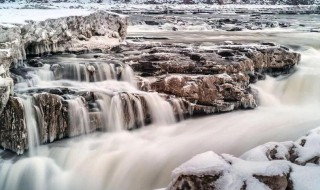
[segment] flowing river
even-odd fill
[[[253,85],[259,92],[260,105],[256,110],[240,111],[186,120],[176,124],[171,106],[160,98],[156,93],[141,92],[136,89],[131,68],[124,68],[126,73],[120,81],[113,80],[117,68],[101,66],[98,62],[96,67],[103,71],[92,77],[95,82],[89,83],[90,77],[81,73],[82,67],[75,63],[83,60],[79,58],[58,58],[53,61],[63,62],[67,71],[61,80],[53,80],[45,67],[39,72],[33,73],[32,80],[22,81],[16,85],[16,90],[39,87],[58,87],[65,86],[80,89],[98,90],[101,97],[100,106],[114,111],[105,113],[104,126],[112,132],[105,133],[99,132],[56,142],[49,145],[38,146],[35,115],[31,113],[32,101],[25,95],[21,95],[27,118],[28,131],[30,135],[29,140],[30,151],[28,156],[9,156],[7,151],[0,152],[2,156],[0,163],[0,190],[69,190],[73,189],[82,190],[148,190],[166,187],[170,181],[170,175],[172,170],[196,154],[211,150],[220,153],[227,153],[239,156],[249,149],[266,142],[277,141],[295,140],[320,124],[320,62],[319,35],[312,33],[291,32],[286,34],[279,32],[254,33],[244,32],[236,35],[224,34],[224,40],[235,40],[239,39],[248,41],[269,40],[289,45],[297,45],[297,50],[303,55],[300,65],[296,67],[296,72],[290,76],[275,78],[270,77]],[[152,124],[137,130],[131,131],[123,130],[131,126],[134,121],[123,122],[123,117],[118,98],[107,99],[106,94],[119,91],[139,93],[145,96],[155,120]],[[68,100],[69,107],[72,112],[70,120],[71,124],[80,127],[79,135],[89,133],[87,114],[77,99]],[[206,32],[197,31],[203,37],[208,36]],[[137,114],[141,116],[141,108],[136,106]],[[107,86],[109,90],[100,90]],[[298,39],[297,36],[303,37],[304,40]],[[208,41],[214,37],[209,35]],[[139,106],[139,100],[134,104]],[[174,39],[179,42],[179,37]]]

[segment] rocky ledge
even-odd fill
[[[126,37],[127,27],[127,17],[121,16],[117,14],[104,11],[99,11],[86,16],[73,16],[54,19],[49,19],[41,22],[27,21],[28,23],[24,25],[0,25],[0,95],[1,99],[0,108],[0,113],[1,113],[7,102],[12,89],[13,82],[10,76],[9,69],[20,66],[26,58],[27,55],[41,55],[50,53],[65,52],[85,52],[97,50],[102,51],[107,51],[112,47],[119,44]]]
[[[253,189],[270,190],[300,190],[315,189],[319,188],[320,170],[320,151],[320,128],[316,128],[295,142],[268,143],[257,147],[245,153],[239,158],[226,154],[218,155],[213,152],[207,152],[196,156],[174,170],[172,176],[172,181],[167,189],[182,190],[216,189],[225,190],[229,189],[238,190]]]
[[[238,109],[251,109],[256,107],[258,103],[255,90],[250,87],[250,84],[254,83],[258,80],[264,79],[265,75],[277,76],[291,73],[295,65],[299,63],[300,58],[300,54],[291,51],[287,48],[270,43],[244,45],[227,42],[228,45],[223,44],[208,48],[181,46],[170,44],[163,44],[143,45],[131,44],[112,49],[116,52],[109,57],[123,55],[122,61],[130,65],[139,76],[139,80],[138,85],[141,90],[148,91],[154,91],[168,95],[179,100],[184,106],[184,114],[207,114],[230,111]]]
[[[0,116],[0,142],[2,147],[22,154],[28,147],[28,122],[33,118],[38,127],[40,144],[50,143],[57,140],[92,132],[98,130],[130,130],[141,127],[150,122],[157,122],[157,113],[152,113],[163,108],[163,112],[168,114],[167,120],[173,122],[187,116],[210,114],[230,111],[238,109],[254,109],[258,103],[255,89],[251,89],[250,84],[262,79],[267,74],[275,76],[291,73],[292,69],[300,61],[300,55],[285,48],[271,43],[245,45],[228,42],[211,48],[191,47],[182,45],[162,44],[128,43],[124,45],[116,46],[106,53],[77,54],[64,55],[63,59],[57,59],[53,56],[31,59],[27,63],[31,66],[27,68],[12,68],[10,75],[16,83],[15,96],[10,96],[3,112]],[[33,81],[34,73],[44,73],[54,76],[49,86],[40,84],[32,88],[26,88],[18,85],[32,85],[27,82],[17,83],[19,81]],[[29,108],[25,101],[30,101],[33,106]],[[32,116],[24,115],[28,112],[32,112]],[[82,81],[85,83],[76,83],[72,81]],[[177,116],[172,119],[169,114]],[[73,75],[76,69],[78,74]],[[134,86],[138,87],[141,91],[137,90]],[[162,106],[174,108],[167,109]]]

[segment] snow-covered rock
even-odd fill
[[[127,17],[122,16],[117,14],[104,11],[100,11],[84,16],[72,16],[53,19],[49,19],[42,21],[30,21],[26,24],[0,24],[0,90],[0,95],[1,99],[0,108],[0,114],[7,103],[12,88],[13,82],[9,75],[9,69],[13,67],[17,67],[22,64],[27,55],[40,55],[45,53],[60,52],[81,52],[94,50],[97,51],[107,51],[112,47],[119,44],[126,37],[127,27]]]
[[[218,155],[210,151],[196,156],[191,159],[174,170],[172,174],[172,181],[167,189],[192,190],[200,189],[241,190],[247,189],[276,190],[306,190],[319,189],[320,171],[320,128],[316,128],[308,133],[307,135],[302,137],[296,142],[268,143],[257,147],[245,153],[239,158],[234,157],[226,154]]]

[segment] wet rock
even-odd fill
[[[144,24],[149,25],[160,25],[160,23],[152,20],[149,20],[144,22],[146,23]]]
[[[24,150],[28,148],[28,136],[24,118],[25,118],[23,109],[23,105],[19,98],[11,97],[10,97],[5,107],[5,111],[0,115],[0,144],[4,149],[8,149],[18,153],[19,154],[23,154]]]
[[[319,33],[320,32],[320,28],[314,28],[309,31],[311,32],[315,32]]]
[[[43,65],[43,63],[38,59],[32,59],[28,61],[28,64],[33,67],[42,67]]]
[[[40,141],[41,144],[49,143],[62,138],[66,137],[68,135],[67,131],[68,127],[68,108],[62,102],[62,98],[58,95],[46,93],[41,93],[33,95],[35,103],[35,110],[38,121]]]
[[[233,27],[229,29],[226,29],[226,31],[242,31],[244,29],[240,27]]]

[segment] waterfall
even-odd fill
[[[79,97],[73,99],[67,100],[68,104],[68,113],[69,125],[70,129],[69,134],[71,137],[74,136],[79,136],[77,135],[85,134],[91,132],[89,120],[89,116],[87,108],[85,107],[83,99]]]
[[[121,78],[123,81],[127,81],[133,85],[134,87],[138,87],[137,86],[135,78],[134,73],[131,67],[127,65],[126,64],[123,68]]]
[[[45,190],[43,189],[49,190],[53,190],[53,183],[60,187],[59,183],[62,184],[58,180],[60,175],[62,175],[61,169],[55,164],[53,160],[47,158],[39,157],[32,157],[30,158],[26,158],[15,163],[9,162],[11,161],[6,161],[0,164],[0,189],[5,190]]]
[[[258,82],[258,84],[254,86],[259,90],[259,93],[263,95],[259,97],[262,104],[266,106],[271,105],[311,106],[317,106],[320,104],[320,100],[319,96],[320,92],[320,83],[314,82],[320,80],[320,65],[318,61],[320,54],[319,50],[313,48],[309,48],[309,49],[303,52],[301,63],[297,68],[297,72],[287,78],[269,78],[265,81]]]
[[[85,65],[75,62],[66,62],[64,63],[63,64],[63,71],[62,78],[65,79],[80,81],[89,81],[89,78],[87,69]]]
[[[44,66],[38,69],[36,73],[37,76],[39,76],[40,80],[45,81],[50,81],[54,80],[54,75],[52,71],[50,69],[50,65],[48,64],[44,64]]]
[[[27,180],[31,184],[36,184],[37,177],[30,179],[28,175],[22,176],[18,174],[28,173],[24,168],[20,166],[20,162],[28,162],[30,168],[35,167],[34,162],[47,162],[53,160],[53,165],[48,164],[42,165],[46,170],[50,171],[53,176],[46,177],[46,180],[52,179],[51,183],[47,184],[46,189],[58,189],[65,190],[76,189],[81,190],[92,189],[96,190],[115,189],[149,190],[164,187],[169,183],[171,171],[194,155],[208,150],[212,150],[218,153],[229,153],[237,155],[255,146],[271,140],[278,141],[296,139],[302,134],[320,124],[320,110],[317,101],[312,108],[307,100],[311,98],[320,97],[320,92],[314,89],[318,84],[315,73],[320,70],[317,64],[320,52],[308,52],[313,50],[302,52],[302,61],[295,74],[284,78],[268,78],[257,83],[254,87],[259,89],[260,93],[261,106],[255,110],[228,113],[202,118],[186,120],[178,124],[168,125],[174,122],[173,110],[169,103],[163,99],[156,93],[149,93],[136,91],[135,93],[116,93],[111,95],[103,91],[97,94],[97,102],[104,118],[106,130],[119,130],[115,132],[85,137],[79,142],[67,143],[63,146],[52,144],[48,148],[48,153],[41,153],[42,158],[29,158],[1,167],[0,174],[0,186],[5,186],[14,181],[18,184]],[[138,112],[140,116],[145,114],[142,108],[144,101],[147,105],[151,119],[155,125],[166,125],[162,127],[145,127],[137,131],[129,132],[122,130],[134,121],[124,119],[126,115],[131,117]],[[81,102],[74,101],[74,111],[79,110],[77,118],[78,122],[87,116],[80,110],[85,110]],[[309,81],[307,85],[298,85],[296,77],[302,77],[307,75],[313,75],[314,79]],[[127,89],[123,83],[118,82],[114,89],[121,90]],[[13,172],[17,174],[15,179],[2,181],[2,176],[13,176]],[[171,103],[179,110],[179,102],[175,101]],[[7,186],[11,188],[3,190],[21,190],[17,187]],[[97,83],[97,86],[102,87],[104,83]],[[313,72],[305,71],[309,67]],[[59,172],[52,172],[53,168],[59,168],[54,170]],[[33,174],[40,175],[41,171]],[[105,86],[112,86],[110,82]],[[33,187],[27,190],[38,189]],[[123,111],[128,109],[133,111]]]
[[[51,87],[62,86],[89,92],[93,92],[96,97],[86,101],[98,105],[94,112],[101,115],[103,128],[107,133],[97,133],[85,136],[80,139],[72,139],[41,146],[36,157],[24,158],[15,162],[9,161],[0,161],[0,189],[7,190],[20,190],[23,184],[26,190],[58,189],[63,190],[69,190],[73,189],[82,190],[92,189],[97,190],[116,189],[149,190],[167,186],[170,181],[170,175],[172,170],[196,154],[211,150],[220,153],[229,153],[238,156],[249,149],[266,142],[273,141],[284,141],[296,139],[307,131],[319,125],[320,119],[319,99],[320,95],[318,80],[320,69],[319,63],[320,51],[311,48],[302,52],[302,60],[300,65],[296,67],[296,72],[290,76],[274,78],[268,77],[264,80],[257,83],[252,87],[259,90],[260,107],[254,110],[233,112],[200,118],[189,119],[175,124],[174,112],[183,118],[182,108],[183,104],[178,100],[167,100],[159,94],[139,91],[128,82],[111,80],[96,82],[83,82],[71,80],[50,81],[44,85]],[[71,136],[90,133],[90,111],[80,96],[70,95],[67,99],[69,114],[69,121],[72,126]],[[29,137],[33,136],[29,142],[36,144],[32,141],[37,133],[31,126],[37,126],[37,115],[41,115],[33,105],[31,99],[23,99],[25,107],[27,125]],[[145,116],[152,121],[153,126],[147,127],[132,131],[125,130],[134,128],[137,124],[144,127]]]
[[[36,104],[35,106],[33,102],[33,97],[29,96],[25,96],[27,97],[21,98],[24,106],[25,120],[26,125],[28,134],[28,145],[29,155],[33,156],[37,154],[38,150],[38,146],[40,145],[39,136],[39,134],[37,122],[38,117],[40,120],[41,116],[42,115],[36,115],[39,113],[35,111]]]
[[[143,95],[147,103],[149,109],[151,113],[151,118],[153,123],[157,125],[164,125],[171,124],[175,122],[175,119],[172,107],[169,102],[166,101],[161,98],[158,94],[159,93],[147,93]]]
[[[0,165],[0,188],[6,190],[21,190],[22,184],[25,190],[55,189],[66,190],[76,189],[81,190],[91,189],[95,190],[116,189],[148,190],[164,187],[170,182],[170,171],[196,154],[211,150],[220,153],[229,153],[238,156],[250,148],[269,141],[283,141],[295,139],[320,124],[320,108],[318,102],[310,105],[311,101],[319,99],[318,82],[316,73],[320,70],[318,63],[320,51],[311,49],[302,53],[301,65],[297,67],[296,73],[285,78],[269,78],[254,85],[259,91],[260,107],[254,110],[233,112],[202,118],[191,119],[174,124],[173,110],[169,103],[158,95],[160,94],[135,91],[125,82],[116,81],[88,83],[70,82],[71,87],[97,91],[95,100],[102,115],[105,129],[110,132],[96,134],[77,140],[53,143],[46,146],[46,151],[40,151],[37,157],[25,158],[16,162],[4,161]],[[80,97],[68,100],[71,123],[75,127],[79,127],[81,133],[87,133],[88,111]],[[132,127],[133,123],[132,117],[143,122],[144,108],[146,104],[154,125],[166,125],[162,127],[145,127],[139,130],[129,132],[123,129]],[[178,100],[174,100],[175,113],[179,113],[181,104]],[[305,78],[309,82],[298,83],[297,77]],[[112,90],[98,90],[107,86]],[[45,188],[41,182],[46,183]],[[35,118],[34,115],[28,118]]]
[[[184,111],[183,106],[184,106],[180,99],[174,99],[170,100],[173,105],[174,110],[175,108],[175,113],[177,113],[179,121],[180,121],[184,120],[184,116],[183,109]]]
[[[117,95],[111,99],[110,108],[108,116],[108,123],[109,129],[116,130],[122,130],[122,128],[124,125],[124,112],[122,104],[121,96]]]
[[[132,129],[136,125],[140,127],[144,127],[144,112],[141,100],[134,95],[130,93],[122,93],[113,96],[112,98],[107,95],[101,94],[98,94],[102,97],[96,101],[99,105],[103,119],[104,124],[104,129],[107,131],[116,131]]]

